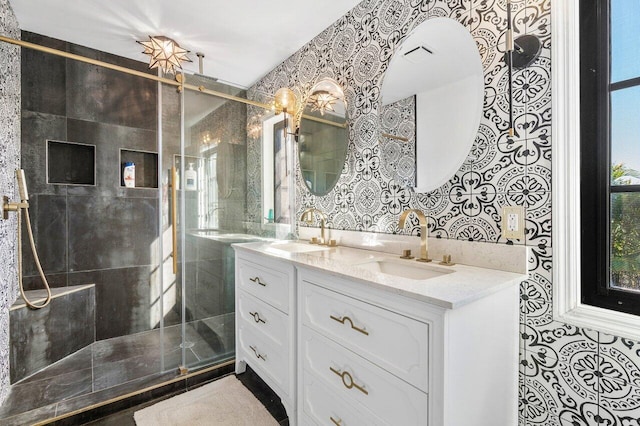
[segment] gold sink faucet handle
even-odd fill
[[[406,219],[410,213],[414,213],[418,217],[420,226],[421,245],[420,250],[420,256],[415,260],[422,262],[430,262],[433,260],[428,258],[428,237],[427,218],[421,210],[413,209],[407,209],[401,213],[398,224],[400,230],[404,230]]]
[[[327,242],[325,238],[325,229],[326,215],[321,211],[315,208],[307,208],[302,214],[300,220],[308,224],[313,224],[313,214],[316,213],[320,217],[321,235],[318,244],[325,245]]]

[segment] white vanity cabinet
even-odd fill
[[[297,267],[298,302],[298,409],[301,424],[367,425],[371,424],[437,426],[508,426],[517,424],[518,286],[513,285],[456,309],[447,309],[374,288],[364,283],[335,276],[315,270]]]
[[[449,269],[441,266],[429,268],[447,272],[436,278],[419,281],[371,272],[333,259],[343,255],[364,257],[369,254],[340,249],[330,256],[279,254],[267,243],[249,243],[236,247],[236,373],[242,373],[248,363],[281,398],[292,424],[306,425],[479,426],[517,426],[518,370],[518,284],[526,275],[459,265]]]
[[[239,253],[236,257],[236,373],[244,373],[247,364],[279,395],[290,419],[296,419],[295,391],[296,387],[295,364],[295,305],[294,301],[295,289],[295,270],[292,264],[246,253]]]

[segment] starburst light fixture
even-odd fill
[[[328,91],[324,90],[317,90],[309,96],[308,104],[312,107],[311,111],[319,111],[322,116],[328,111],[335,112],[333,106],[339,98],[334,95]]]
[[[182,69],[182,62],[193,62],[186,54],[190,52],[182,48],[174,40],[164,36],[149,36],[149,41],[137,41],[145,47],[143,53],[150,55],[149,69],[160,67],[165,72],[176,73],[176,69]]]

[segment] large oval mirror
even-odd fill
[[[337,83],[329,79],[324,79],[314,85],[304,107],[297,134],[299,162],[303,179],[307,187],[312,194],[320,196],[325,195],[332,190],[339,178],[346,158],[348,143],[347,118],[346,108],[343,91]]]
[[[456,173],[467,157],[477,134],[483,107],[483,69],[478,49],[469,31],[457,21],[447,18],[434,18],[421,23],[406,39],[395,53],[386,72],[381,93],[381,153],[383,164],[392,169],[393,176],[404,185],[415,187],[417,192],[429,192],[441,186]]]

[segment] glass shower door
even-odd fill
[[[171,252],[176,253],[174,283],[175,303],[167,303],[166,333],[171,334],[173,320],[179,320],[181,361],[180,366],[190,369],[222,363],[233,358],[235,354],[234,298],[234,265],[232,243],[246,240],[243,221],[246,200],[244,179],[246,166],[246,107],[243,103],[211,95],[204,91],[186,90],[177,92],[175,87],[164,87],[162,100],[163,118],[163,182],[167,189],[167,200],[165,228],[171,235]],[[241,89],[225,85],[205,77],[187,75],[185,82],[190,85],[242,97]],[[170,345],[173,340],[169,337],[166,344]]]

